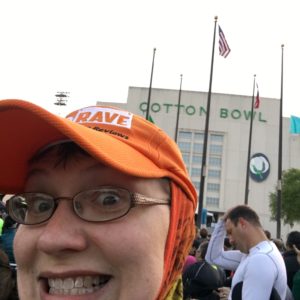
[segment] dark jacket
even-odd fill
[[[288,250],[283,253],[283,256],[286,268],[287,274],[287,282],[290,289],[292,290],[293,284],[293,278],[295,274],[300,268],[300,266],[297,260],[297,256],[295,252],[292,250]]]
[[[300,300],[300,270],[294,275],[293,282],[293,290],[292,288],[293,295],[295,300]]]

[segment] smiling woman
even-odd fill
[[[18,271],[19,294],[22,300],[41,299],[45,300],[64,299],[116,300],[139,299],[159,300],[170,299],[182,299],[181,274],[184,262],[194,236],[194,211],[197,197],[176,144],[163,132],[153,124],[136,115],[116,108],[102,106],[90,107],[73,112],[65,119],[54,115],[31,103],[18,100],[5,100],[0,102],[0,133],[2,153],[0,160],[0,168],[7,176],[0,181],[0,192],[15,194],[7,203],[9,213],[20,225],[16,234],[14,247]]]

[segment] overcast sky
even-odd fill
[[[299,83],[300,57],[298,9],[297,0],[211,0],[207,1],[197,0],[70,0],[12,0],[6,1],[0,0],[0,99],[17,98],[31,101],[53,111],[59,108],[53,104],[58,91],[70,92],[68,104],[65,110],[69,111],[101,101],[126,102],[129,86],[149,87],[153,49],[157,49],[156,53],[152,88],[179,89],[180,74],[183,74],[182,90],[208,91],[214,23],[214,16],[218,16],[218,23],[222,28],[231,49],[229,56],[225,59],[218,55],[217,41],[212,88],[212,92],[252,95],[253,75],[256,74],[261,97],[280,98],[281,55],[281,44],[285,44],[284,54],[283,116],[300,115]]]

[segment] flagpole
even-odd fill
[[[215,15],[214,33],[213,38],[212,53],[211,64],[210,75],[209,88],[207,102],[206,114],[205,125],[204,137],[203,150],[202,156],[201,173],[200,187],[199,194],[198,205],[197,226],[200,227],[201,225],[201,220],[203,207],[204,193],[205,184],[206,170],[206,161],[207,151],[208,133],[209,125],[210,111],[211,95],[212,81],[213,75],[214,53],[215,46],[216,26],[218,17],[216,16]]]
[[[248,151],[247,162],[246,175],[245,194],[244,204],[247,205],[248,205],[249,186],[249,180],[250,162],[251,148],[252,140],[252,136],[253,118],[254,98],[255,90],[256,75],[254,73],[253,86],[253,91],[251,104],[251,108],[250,127],[249,134]]]
[[[277,224],[277,238],[281,238],[281,207],[282,203],[281,199],[282,193],[282,124],[283,92],[283,60],[284,46],[282,43],[281,47],[282,51],[281,56],[281,89],[280,100],[279,121],[279,139],[278,160],[278,172],[277,193],[277,212],[276,216]]]
[[[180,86],[178,98],[177,113],[176,123],[175,132],[175,137],[174,139],[177,144],[178,131],[179,117],[180,113],[181,101],[181,93],[182,83],[182,79],[183,75],[181,73],[180,76]]]
[[[150,102],[151,98],[152,84],[153,72],[154,68],[154,64],[156,48],[155,49],[154,47],[153,52],[152,66],[151,70],[150,83],[148,93],[147,107],[146,114],[146,120],[150,119],[149,118]]]

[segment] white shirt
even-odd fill
[[[245,254],[237,250],[224,251],[224,240],[226,233],[225,224],[222,219],[216,226],[210,241],[205,259],[210,263],[216,264],[225,269],[235,271],[233,278],[232,277],[231,291],[238,282],[243,282],[242,295],[242,300],[265,300],[269,299],[273,287],[275,288],[282,299],[285,299],[287,290],[287,281],[285,265],[282,256],[274,243],[270,241],[263,241],[250,249],[249,254]],[[230,294],[228,299],[231,299],[231,292]]]

